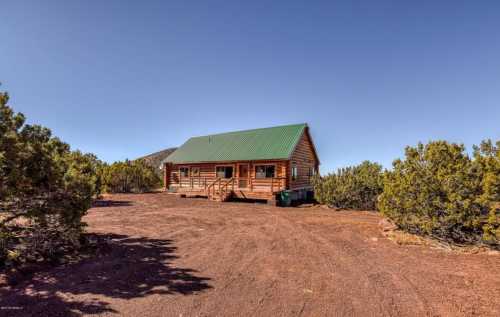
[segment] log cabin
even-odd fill
[[[266,200],[271,204],[281,203],[287,205],[293,200],[304,199],[312,193],[311,177],[318,173],[319,159],[307,124],[290,125],[232,132],[191,138],[165,159],[162,163],[165,190],[185,197],[200,196],[219,201],[226,201],[232,198]]]

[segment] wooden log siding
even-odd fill
[[[254,191],[272,191],[270,190],[278,191],[286,188],[287,169],[288,161],[256,161],[252,162],[222,162],[212,163],[174,164],[170,170],[170,185],[173,187],[202,189],[207,185],[211,183],[217,179],[216,174],[216,166],[233,166],[233,177],[236,182],[239,178],[239,171],[238,169],[240,164],[245,164],[249,166],[249,173],[248,184],[245,190]],[[262,165],[275,165],[275,179],[267,178],[256,178],[256,174],[255,167]],[[189,167],[189,177],[181,177],[180,170],[181,167]],[[191,176],[193,166],[199,168],[199,176]]]
[[[219,164],[190,164],[192,165],[185,164],[182,165],[173,165],[171,172],[172,175],[171,180],[171,185],[178,187],[190,187],[192,186],[198,188],[204,188],[206,183],[207,185],[211,183],[216,180],[215,166]],[[188,167],[190,175],[187,177],[182,177],[180,174],[180,167]],[[199,168],[199,176],[191,176],[193,166]]]
[[[285,180],[286,176],[286,169],[287,161],[260,161],[258,162],[252,162],[251,167],[250,174],[252,185],[252,191],[278,191],[286,188],[286,184]],[[275,166],[275,178],[256,178],[256,167],[264,165],[271,165]]]
[[[314,169],[317,173],[318,165],[318,161],[315,155],[311,139],[309,134],[306,130],[299,141],[291,157],[290,164],[290,189],[306,188],[311,187],[310,175],[309,174],[310,168]],[[297,177],[294,181],[291,176],[291,171],[293,166],[297,167]]]
[[[169,189],[171,180],[171,164],[169,163],[165,163],[163,166],[163,175],[164,187],[167,189]]]

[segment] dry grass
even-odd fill
[[[398,244],[399,245],[429,245],[429,241],[426,239],[417,235],[409,233],[399,230],[390,230],[392,231],[387,231],[383,232],[383,235],[387,237],[390,240]]]
[[[425,246],[450,252],[466,254],[473,254],[484,253],[490,255],[500,255],[500,251],[491,248],[485,245],[459,245],[441,241],[431,237],[425,237],[403,231],[398,229],[386,230],[381,233],[390,240],[399,245],[406,246]]]

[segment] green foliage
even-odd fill
[[[483,206],[489,210],[487,222],[483,227],[483,239],[488,242],[500,242],[500,141],[496,142],[495,146],[491,140],[487,140],[482,142],[479,146],[474,146],[474,157],[473,168],[476,169],[481,177],[481,194],[478,199],[478,200]]]
[[[99,193],[100,188],[96,171],[100,163],[94,155],[70,151],[70,147],[52,135],[50,130],[42,126],[25,124],[25,119],[22,114],[14,112],[7,104],[9,97],[6,93],[0,93],[0,243],[4,250],[0,253],[5,254],[6,250],[13,241],[23,242],[24,237],[12,234],[16,228],[15,220],[22,219],[25,224],[25,228],[35,228],[40,232],[55,232],[54,236],[70,244],[77,244],[83,225],[81,220],[86,211],[90,208],[93,197]],[[36,245],[26,249],[31,252],[35,252]]]
[[[11,234],[3,227],[0,227],[0,264],[4,262],[7,258],[8,254],[8,245],[9,245],[12,238]]]
[[[102,175],[103,186],[105,191],[111,193],[147,192],[158,188],[161,184],[161,180],[157,174],[155,168],[145,162],[145,161],[143,159],[132,161],[127,160],[123,162],[116,162],[110,165],[103,166]]]
[[[382,168],[379,164],[366,161],[357,166],[342,168],[335,173],[322,177],[315,177],[313,181],[315,197],[320,203],[334,206],[339,208],[343,208],[363,210],[372,210],[376,208],[376,201],[378,196],[382,191]]]
[[[473,160],[468,156],[463,145],[441,141],[435,141],[426,145],[420,144],[416,147],[407,147],[404,160],[397,159],[393,163],[393,170],[385,173],[384,178],[384,191],[380,197],[378,206],[381,212],[392,220],[401,228],[408,231],[435,236],[447,240],[462,242],[477,242],[483,237],[491,241],[498,238],[498,210],[494,205],[498,201],[499,165],[498,149],[492,145],[491,141],[482,142],[481,147],[476,148]],[[490,216],[488,221],[488,212]]]

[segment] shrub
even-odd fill
[[[459,242],[478,242],[482,236],[492,241],[498,232],[498,221],[491,215],[495,215],[498,210],[494,208],[495,200],[498,200],[498,150],[488,142],[483,142],[482,147],[476,149],[473,160],[466,153],[463,145],[441,141],[436,141],[424,145],[420,143],[415,147],[406,147],[404,160],[397,159],[393,163],[393,170],[385,173],[384,178],[384,188],[378,204],[380,211],[395,222],[400,228],[412,232],[430,235],[447,240]],[[489,144],[491,152],[485,151]],[[492,218],[488,220],[488,212]]]
[[[482,142],[479,146],[474,146],[474,155],[473,168],[477,170],[481,178],[481,194],[478,199],[485,209],[489,209],[487,222],[483,227],[483,239],[488,242],[493,243],[500,241],[500,141],[497,141],[495,146],[490,139]]]
[[[102,175],[103,183],[105,191],[111,193],[146,192],[158,188],[161,184],[161,180],[155,171],[155,168],[147,164],[144,160],[140,159],[140,160],[131,161],[127,160],[123,162],[116,162],[103,168]]]
[[[9,232],[2,227],[0,227],[0,265],[7,259],[8,251],[8,246],[10,243],[11,236]]]
[[[315,197],[320,203],[334,206],[340,208],[345,208],[363,210],[372,210],[376,208],[376,203],[378,195],[382,192],[382,168],[379,164],[366,161],[359,165],[351,167],[341,168],[336,172],[323,177],[315,177],[313,181]]]
[[[52,136],[50,130],[42,126],[25,124],[25,118],[22,114],[14,112],[7,104],[9,98],[6,93],[0,93],[0,248],[0,257],[4,258],[8,251],[14,247],[16,243],[23,243],[26,237],[22,233],[27,231],[19,230],[19,225],[13,222],[21,218],[24,222],[24,229],[31,227],[37,227],[41,231],[54,231],[60,242],[75,245],[79,239],[84,225],[81,220],[86,211],[90,208],[92,199],[99,191],[96,173],[96,167],[99,163],[95,156],[78,152],[72,152],[67,144]],[[38,252],[32,248],[22,248],[23,252]],[[48,248],[52,247],[50,242],[43,244]]]

